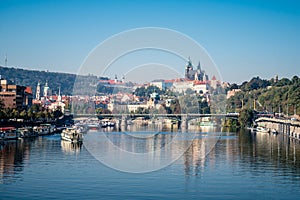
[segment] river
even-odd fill
[[[86,141],[83,145],[73,145],[60,139],[60,135],[53,135],[24,140],[2,142],[0,148],[0,199],[297,199],[300,194],[300,141],[291,140],[280,135],[271,135],[263,133],[250,133],[246,131],[228,132],[209,131],[202,133],[189,133],[179,134],[172,132],[131,132],[127,133],[113,132],[99,132],[93,131],[84,136]],[[120,147],[126,152],[133,152],[137,154],[156,152],[155,156],[147,157],[140,163],[132,158],[128,159],[109,147],[107,141],[116,146]],[[167,144],[171,144],[165,152],[158,151]],[[148,166],[149,159],[159,165]],[[110,161],[118,158],[120,162],[114,163]],[[101,141],[95,143],[95,139]],[[145,171],[137,171],[145,168]]]

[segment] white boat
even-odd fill
[[[269,133],[269,129],[264,127],[259,127],[261,126],[257,127],[257,132],[268,133]]]
[[[20,128],[16,131],[19,133],[19,138],[25,138],[34,137],[38,136],[37,132],[34,131],[32,127],[22,127],[24,128]]]
[[[50,124],[42,124],[39,126],[34,127],[34,131],[38,133],[37,134],[41,136],[42,135],[46,135],[53,134],[56,130],[55,126],[54,126]]]
[[[78,130],[74,128],[67,128],[63,130],[61,134],[61,139],[64,140],[74,143],[81,143],[83,141],[83,137],[82,133]]]
[[[18,131],[17,133],[16,128],[12,127],[4,127],[0,128],[0,139],[3,140],[13,140],[18,139]]]

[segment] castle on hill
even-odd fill
[[[196,68],[195,70],[194,67],[192,63],[190,58],[189,57],[187,64],[186,63],[185,74],[185,78],[188,80],[203,81],[207,81],[209,80],[208,75],[206,75],[205,71],[201,69],[200,60]]]

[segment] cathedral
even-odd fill
[[[194,69],[193,65],[190,59],[189,57],[189,59],[186,66],[185,71],[185,78],[188,80],[206,81],[210,80],[208,79],[208,75],[206,75],[204,70],[201,69],[200,60],[199,62],[196,69]]]

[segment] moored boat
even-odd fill
[[[34,137],[38,136],[37,132],[34,131],[32,127],[22,127],[24,128],[20,128],[16,131],[19,133],[19,138],[25,138]]]
[[[13,140],[18,139],[18,133],[15,127],[1,127],[0,130],[0,139],[3,140]]]
[[[264,127],[259,126],[258,128],[257,126],[257,132],[265,133],[269,133],[269,129]]]
[[[54,126],[50,124],[42,124],[39,126],[37,126],[33,128],[36,133],[37,131],[37,133],[39,136],[44,135],[46,135],[53,134],[56,130],[55,126]]]
[[[74,143],[81,143],[83,141],[83,137],[82,133],[78,130],[74,128],[67,128],[63,130],[61,134],[61,139],[64,140]]]

